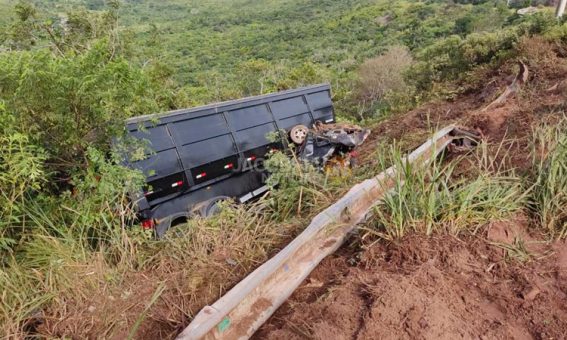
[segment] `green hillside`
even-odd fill
[[[327,81],[334,82],[339,99],[349,92],[354,72],[362,61],[385,52],[392,45],[406,46],[416,55],[425,47],[443,38],[455,35],[462,37],[472,33],[493,32],[502,28],[516,25],[521,21],[503,1],[484,1],[476,5],[443,1],[329,0],[320,1],[298,0],[279,1],[241,0],[232,1],[210,0],[186,1],[127,1],[121,4],[118,23],[129,46],[128,58],[141,65],[161,65],[161,72],[173,77],[186,90],[189,105],[284,89],[308,83]],[[35,1],[44,19],[57,24],[58,16],[67,11],[100,11],[106,8],[102,1]]]
[[[359,236],[354,236],[343,266],[357,268],[363,250],[383,242],[391,245],[410,234],[449,234],[461,243],[485,233],[492,220],[513,222],[511,214],[520,214],[524,223],[549,241],[567,237],[567,196],[565,132],[565,80],[567,76],[567,23],[553,16],[553,8],[539,6],[532,15],[517,15],[516,7],[543,1],[465,0],[162,0],[0,0],[0,249],[0,338],[83,338],[150,339],[175,337],[204,305],[209,305],[291,240],[320,212],[355,184],[396,163],[412,180],[397,178],[396,189],[381,206],[376,207]],[[371,137],[361,149],[360,167],[319,171],[278,151],[265,162],[272,179],[269,193],[251,205],[223,203],[220,214],[210,219],[193,218],[156,241],[152,230],[143,230],[129,195],[146,183],[140,172],[124,167],[124,156],[111,142],[124,135],[124,120],[130,117],[293,88],[323,82],[331,83],[337,120],[356,123],[372,129]],[[438,124],[466,123],[485,137],[476,154],[468,153],[437,163],[429,173],[408,167],[400,156],[423,141]],[[519,70],[518,64],[529,68],[529,82],[513,96],[510,106],[487,111],[482,108],[496,98]],[[514,273],[508,258],[479,267],[485,277],[507,279]],[[371,314],[367,303],[377,301],[366,282],[357,286],[353,298],[364,303],[364,314]],[[513,258],[528,259],[521,239],[502,246]],[[566,318],[554,317],[557,332],[533,338],[554,337],[564,331]],[[540,329],[550,321],[541,315],[530,327]],[[525,297],[524,288],[510,291],[513,299]],[[412,249],[407,258],[421,257]],[[515,313],[527,314],[519,306]]]

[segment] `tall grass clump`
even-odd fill
[[[55,318],[70,311],[64,307],[69,303],[74,306],[81,306],[92,297],[93,292],[101,293],[106,286],[120,280],[122,274],[140,267],[140,249],[136,247],[147,240],[133,230],[126,230],[127,221],[134,217],[128,204],[123,204],[127,189],[119,179],[125,179],[122,175],[131,171],[111,164],[101,159],[95,160],[91,158],[91,173],[74,179],[77,187],[81,189],[80,193],[65,193],[57,200],[47,197],[39,197],[33,201],[26,202],[25,209],[21,211],[25,224],[11,250],[4,253],[0,265],[0,337],[23,338],[27,334],[35,334],[37,325],[44,324],[48,316]]]
[[[534,188],[530,202],[530,206],[541,224],[552,236],[561,237],[567,236],[567,120],[564,119],[558,124],[551,125],[545,124],[538,127],[534,130],[534,140],[532,153],[533,157],[533,168],[535,180]]]
[[[397,171],[393,176],[394,186],[374,211],[374,218],[368,229],[369,234],[391,240],[401,238],[409,232],[416,232],[430,235],[435,232],[444,231],[456,234],[466,231],[476,232],[478,228],[491,219],[503,218],[521,208],[524,195],[520,179],[513,174],[495,170],[501,168],[487,161],[486,148],[481,146],[475,157],[471,155],[465,156],[475,158],[468,166],[477,168],[466,171],[473,177],[457,175],[457,168],[466,164],[463,157],[445,163],[442,159],[431,159],[428,165],[411,164],[404,159],[399,150],[394,147],[382,158],[392,159]]]
[[[0,268],[0,289],[2,292],[0,298],[0,335],[4,338],[8,339],[23,338],[23,334],[30,327],[30,321],[34,315],[40,313],[43,306],[44,306],[57,295],[53,293],[47,293],[37,287],[43,283],[38,273],[23,267],[18,264],[14,258],[8,259],[4,259],[4,262],[8,262],[8,266]]]
[[[279,151],[266,160],[265,165],[270,174],[267,183],[272,189],[269,195],[268,203],[272,210],[273,217],[281,220],[285,220],[293,216],[300,216],[321,208],[328,204],[332,198],[332,194],[328,188],[324,174],[319,171],[313,166],[303,162],[294,156],[290,158]]]

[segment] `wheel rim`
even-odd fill
[[[293,142],[297,144],[302,144],[306,138],[307,134],[307,128],[303,126],[296,126],[290,131],[290,136]]]

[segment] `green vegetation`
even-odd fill
[[[279,153],[267,163],[274,174],[270,184],[280,184],[263,199],[249,206],[226,205],[221,214],[209,220],[194,219],[159,242],[133,226],[135,215],[126,197],[129,189],[141,185],[141,175],[121,166],[111,147],[112,137],[121,135],[124,118],[326,81],[332,84],[339,118],[371,122],[408,109],[432,97],[453,95],[464,88],[461,83],[477,66],[497,65],[516,53],[516,44],[525,36],[542,34],[561,45],[567,41],[567,29],[547,12],[520,18],[502,1],[418,1],[354,0],[342,1],[272,0],[126,1],[0,1],[0,90],[0,291],[0,325],[2,337],[123,337],[152,330],[145,324],[154,309],[174,310],[154,338],[171,336],[204,305],[212,301],[297,233],[307,220],[358,180],[392,163],[403,167],[407,180],[405,187],[400,184],[377,211],[371,233],[391,240],[413,230],[429,234],[446,230],[456,233],[474,230],[490,219],[503,217],[528,205],[553,236],[565,236],[565,137],[559,128],[545,139],[527,188],[522,186],[524,175],[479,168],[472,177],[460,178],[453,173],[458,162],[437,163],[425,174],[400,162],[400,149],[387,156],[388,162],[365,165],[351,174],[331,171],[323,174]],[[93,310],[108,318],[93,323]]]
[[[394,160],[394,165],[399,169],[394,178],[395,187],[392,191],[375,210],[374,225],[368,228],[368,232],[390,240],[401,238],[410,232],[418,232],[430,235],[435,232],[445,231],[455,234],[466,232],[474,232],[488,221],[502,219],[519,210],[524,206],[527,194],[521,183],[520,177],[502,170],[493,170],[503,168],[489,155],[487,145],[480,145],[477,151],[476,160],[472,161],[468,170],[473,176],[459,177],[454,175],[455,169],[463,159],[458,159],[447,163],[434,159],[426,167],[418,167],[404,161],[399,150],[393,148],[387,156],[382,158],[382,162]]]
[[[542,126],[536,129],[533,154],[534,160],[534,172],[537,176],[535,183],[532,205],[541,225],[548,229],[549,232],[560,237],[567,236],[567,125],[567,121],[564,120],[558,124],[551,126]]]
[[[449,4],[445,1],[363,1],[359,0],[310,2],[304,0],[284,1],[197,1],[188,5],[172,2],[126,6],[124,10],[127,21],[136,40],[142,42],[138,56],[145,56],[138,62],[169,64],[193,104],[285,89],[316,82],[332,82],[336,101],[343,115],[358,118],[378,118],[388,112],[402,110],[415,103],[417,97],[425,95],[407,89],[402,99],[398,98],[360,102],[360,94],[356,91],[358,66],[366,60],[383,54],[393,46],[405,46],[413,53],[416,64],[406,78],[421,90],[430,89],[433,83],[459,79],[476,65],[491,61],[511,48],[522,34],[542,32],[555,22],[549,15],[543,14],[529,18],[519,18],[501,1],[483,1],[475,5]],[[396,68],[411,66],[402,64]]]
[[[341,115],[357,118],[378,118],[389,112],[403,110],[425,96],[423,90],[430,89],[434,83],[459,79],[475,66],[502,56],[526,33],[533,34],[545,31],[554,24],[550,10],[530,17],[519,17],[502,1],[495,0],[461,4],[444,1],[329,0],[316,2],[301,0],[279,1],[242,0],[166,1],[157,3],[149,1],[126,2],[106,15],[100,13],[100,9],[107,9],[102,2],[80,1],[63,2],[55,1],[37,1],[35,10],[18,10],[19,21],[12,18],[3,45],[15,47],[43,46],[50,41],[58,47],[90,45],[84,39],[100,37],[102,27],[120,26],[122,54],[133,63],[158,72],[163,81],[176,80],[174,106],[187,106],[286,89],[319,82],[331,82]],[[388,51],[392,46],[406,46],[414,57],[415,65],[400,64],[398,68],[412,66],[407,78],[410,86],[403,97],[381,98],[360,103],[361,94],[357,90],[359,65]],[[32,35],[29,30],[30,21],[36,28]],[[411,91],[416,85],[420,92]]]

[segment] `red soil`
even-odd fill
[[[429,237],[412,235],[395,244],[379,243],[361,252],[345,250],[341,253],[325,260],[296,292],[258,332],[255,338],[286,339],[458,339],[564,339],[567,335],[567,243],[556,243],[551,246],[543,246],[535,241],[527,241],[528,247],[543,251],[531,253],[531,260],[526,263],[506,261],[503,249],[491,243],[509,241],[516,232],[528,236],[521,219],[513,222],[498,221],[487,227],[483,235],[460,239],[447,235]]]

